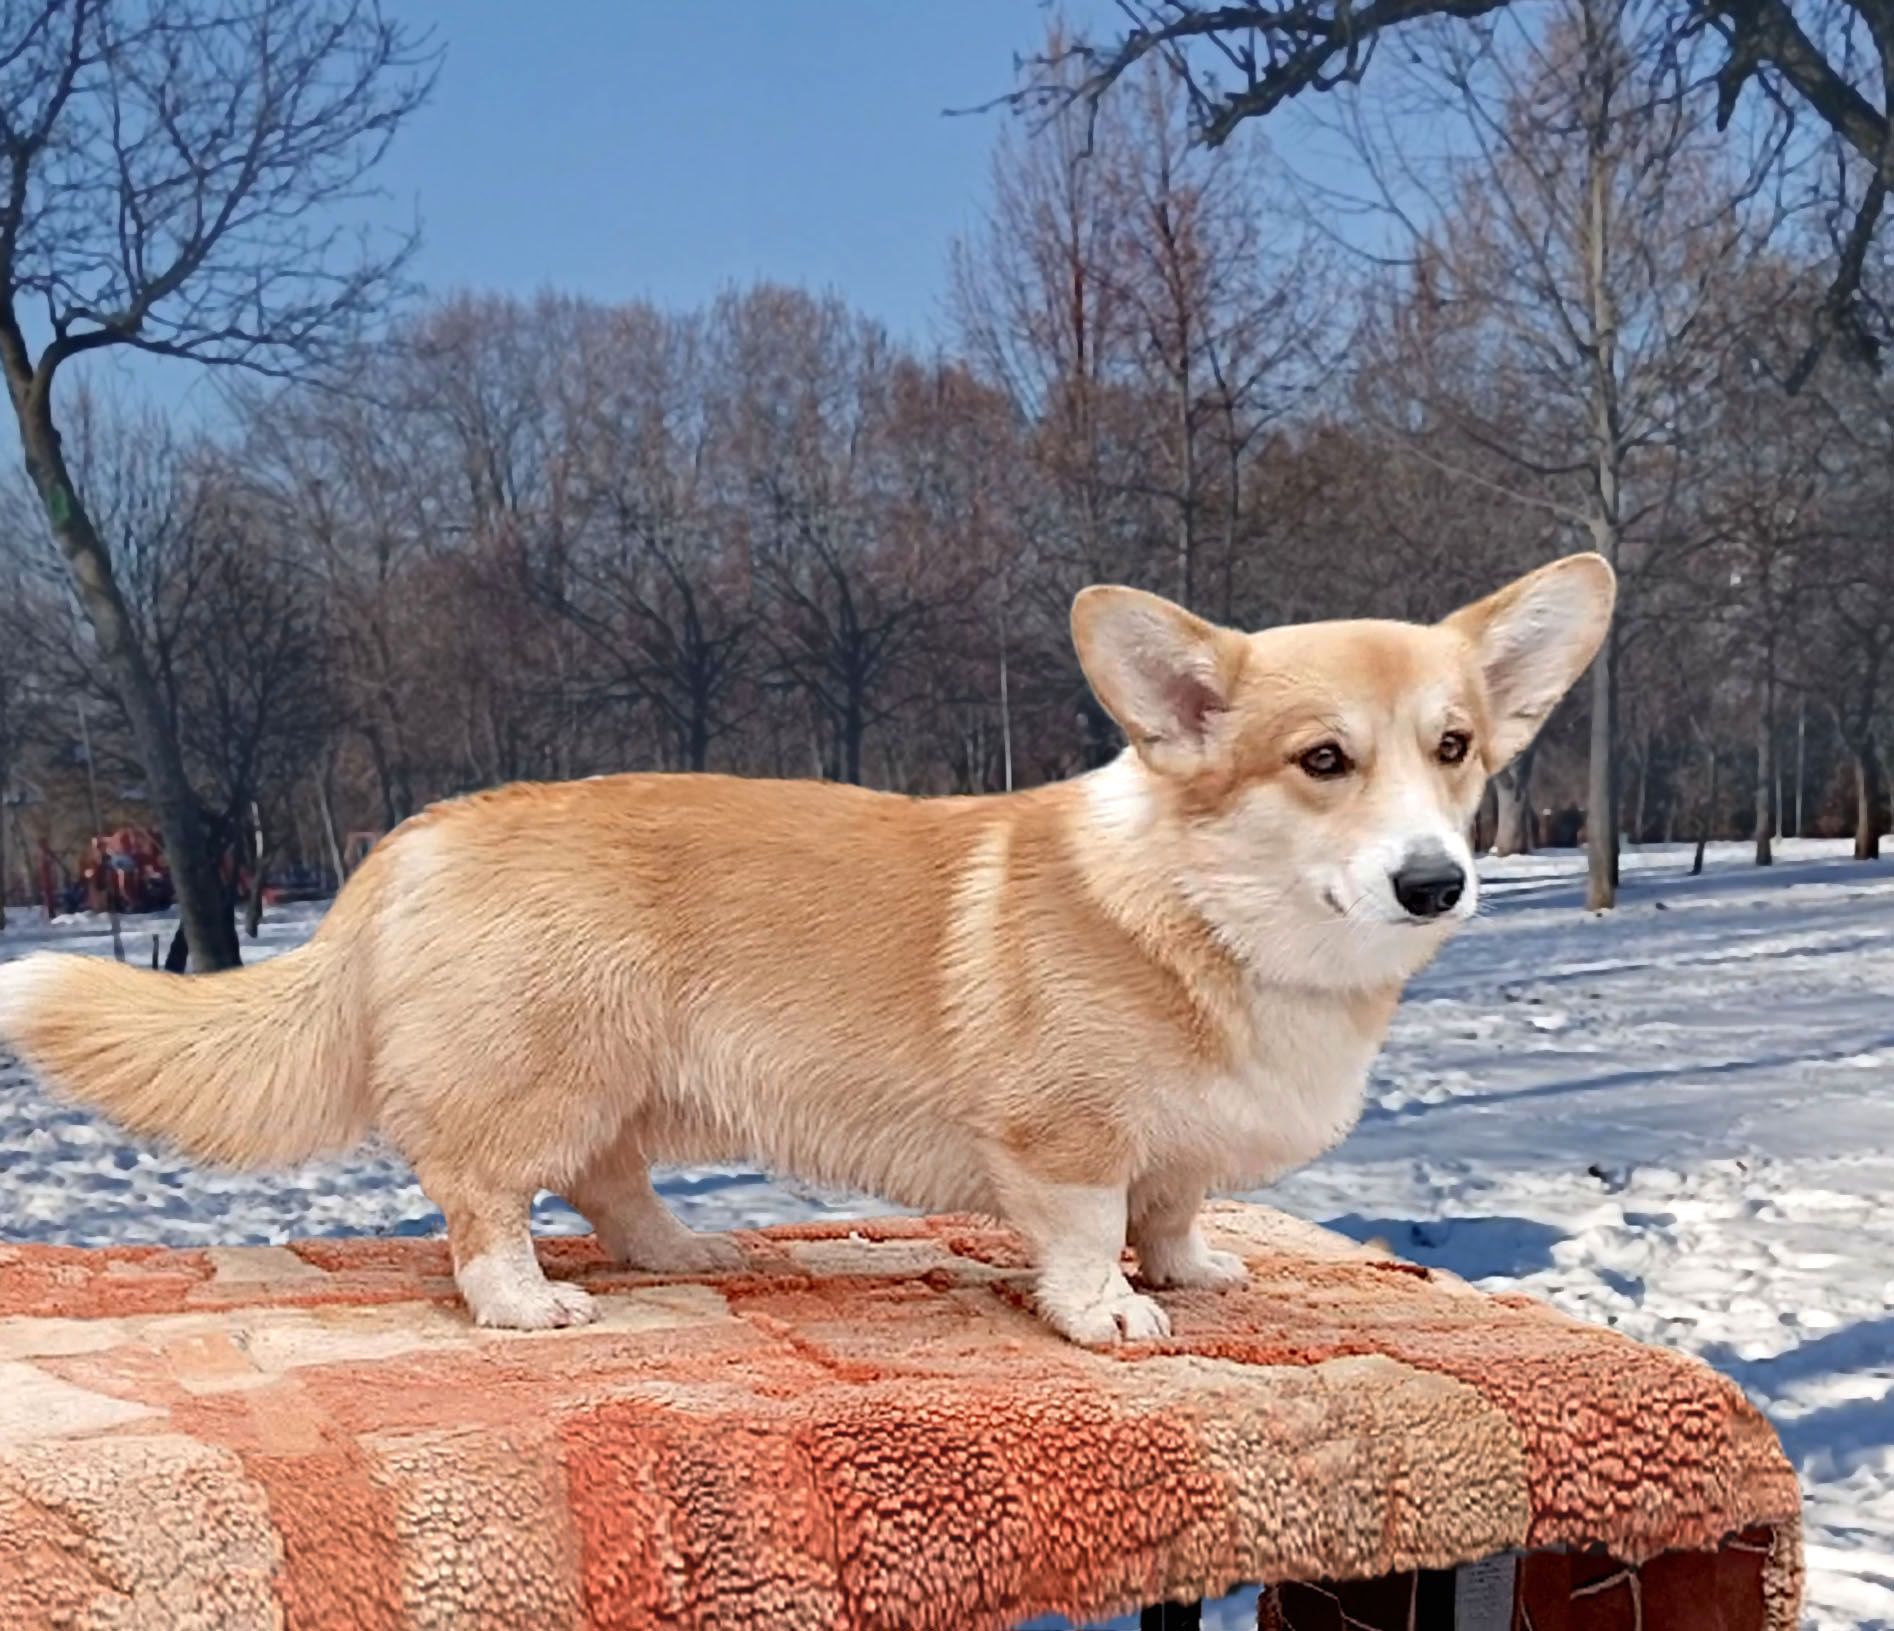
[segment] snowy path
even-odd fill
[[[1273,1202],[1478,1280],[1525,1287],[1583,1316],[1701,1355],[1738,1380],[1777,1423],[1807,1491],[1811,1626],[1823,1631],[1894,1631],[1894,1207],[1894,941],[1894,864],[1858,866],[1835,844],[1789,842],[1771,873],[1756,872],[1741,845],[1716,848],[1706,877],[1687,879],[1688,851],[1643,850],[1627,858],[1621,910],[1597,919],[1581,912],[1580,858],[1568,852],[1490,865],[1486,913],[1411,990],[1376,1074],[1362,1124],[1340,1150],[1271,1193]],[[18,1070],[0,1066],[0,1237],[74,1242],[260,1240],[349,1231],[430,1232],[439,1222],[401,1163],[372,1155],[266,1178],[214,1174],[126,1141],[80,1112],[50,1103]],[[870,1209],[747,1174],[692,1171],[663,1185],[686,1220],[703,1227],[756,1224],[820,1209]],[[50,942],[110,954],[101,925],[16,928],[0,939],[0,956]],[[297,943],[314,919],[300,912],[265,930],[271,950]],[[550,1199],[541,1210],[548,1231],[580,1226]],[[1233,1602],[1207,1624],[1253,1624],[1253,1614]],[[148,956],[148,922],[130,940]]]

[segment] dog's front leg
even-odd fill
[[[1169,1318],[1155,1301],[1133,1290],[1122,1269],[1121,1258],[1126,1239],[1128,1199],[1123,1186],[1091,1186],[1051,1183],[1021,1170],[1002,1185],[1002,1200],[1007,1218],[1027,1236],[1033,1248],[1037,1271],[1036,1304],[1044,1320],[1070,1340],[1090,1345],[1161,1338],[1170,1334]]]
[[[1206,1193],[1199,1184],[1158,1182],[1135,1185],[1130,1196],[1129,1239],[1139,1258],[1141,1282],[1157,1288],[1213,1287],[1237,1283],[1247,1277],[1247,1267],[1241,1256],[1209,1247],[1198,1219]]]

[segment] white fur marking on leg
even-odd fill
[[[1108,1345],[1123,1341],[1155,1340],[1170,1335],[1169,1317],[1156,1301],[1135,1291],[1118,1266],[1065,1264],[1055,1272],[1041,1273],[1036,1300],[1040,1313],[1053,1328],[1072,1341],[1086,1345]]]
[[[589,1295],[579,1287],[547,1280],[541,1269],[529,1239],[522,1243],[506,1243],[456,1268],[456,1282],[476,1322],[479,1326],[518,1330],[542,1330],[589,1323],[598,1317]]]
[[[1134,1291],[1124,1274],[1119,1259],[1125,1241],[1126,1195],[1123,1189],[1077,1186],[1039,1186],[1026,1208],[1015,1208],[1015,1218],[1034,1240],[1040,1264],[1035,1302],[1046,1321],[1073,1342],[1096,1345],[1161,1338],[1170,1335],[1169,1317],[1155,1301]]]
[[[1139,1243],[1140,1279],[1153,1287],[1218,1287],[1236,1284],[1247,1278],[1248,1268],[1241,1256],[1209,1247],[1194,1219],[1185,1232],[1147,1238]]]

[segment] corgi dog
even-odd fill
[[[1002,796],[915,798],[820,783],[652,773],[507,787],[435,805],[392,832],[351,879],[309,943],[249,969],[187,979],[82,956],[38,954],[0,966],[0,1036],[56,1088],[124,1125],[217,1163],[273,1166],[345,1149],[374,1129],[407,1159],[446,1220],[457,1287],[478,1324],[523,1330],[580,1324],[594,1317],[587,1292],[543,1275],[528,1224],[536,1191],[556,1191],[592,1222],[610,1258],[643,1271],[700,1276],[743,1266],[736,1244],[684,1228],[653,1192],[652,1163],[739,1162],[919,1208],[997,1214],[1031,1246],[1036,1306],[1055,1330],[1083,1345],[1164,1338],[1170,1319],[1152,1290],[1234,1283],[1245,1265],[1206,1244],[1197,1215],[1210,1191],[1269,1183],[1331,1148],[1351,1129],[1402,986],[1475,911],[1478,885],[1467,836],[1486,778],[1519,754],[1601,646],[1615,600],[1613,570],[1589,553],[1556,561],[1433,625],[1351,620],[1237,633],[1128,587],[1088,587],[1072,606],[1071,630],[1086,679],[1130,743],[1111,764],[1064,782]]]

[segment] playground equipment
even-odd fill
[[[159,834],[143,826],[126,826],[89,839],[80,864],[80,883],[86,910],[101,913],[114,910],[127,915],[166,910],[173,902],[172,882]]]
[[[581,1279],[602,1308],[599,1324],[533,1335],[473,1329],[457,1304],[444,1241],[368,1239],[232,1250],[0,1248],[0,1627],[136,1623],[145,1627],[719,1627],[723,1631],[1002,1631],[1057,1613],[1082,1626],[1143,1606],[1146,1627],[1195,1625],[1197,1600],[1262,1581],[1261,1625],[1288,1631],[1794,1631],[1801,1592],[1798,1485],[1771,1429],[1735,1386],[1704,1365],[1580,1323],[1522,1296],[1495,1296],[1262,1208],[1226,1206],[1207,1215],[1211,1243],[1244,1256],[1252,1278],[1229,1291],[1169,1293],[1171,1340],[1100,1353],[1066,1345],[1026,1311],[1029,1283],[1018,1238],[972,1217],[819,1223],[746,1234],[747,1273],[668,1281],[610,1267],[590,1238],[539,1242],[549,1273]]]

